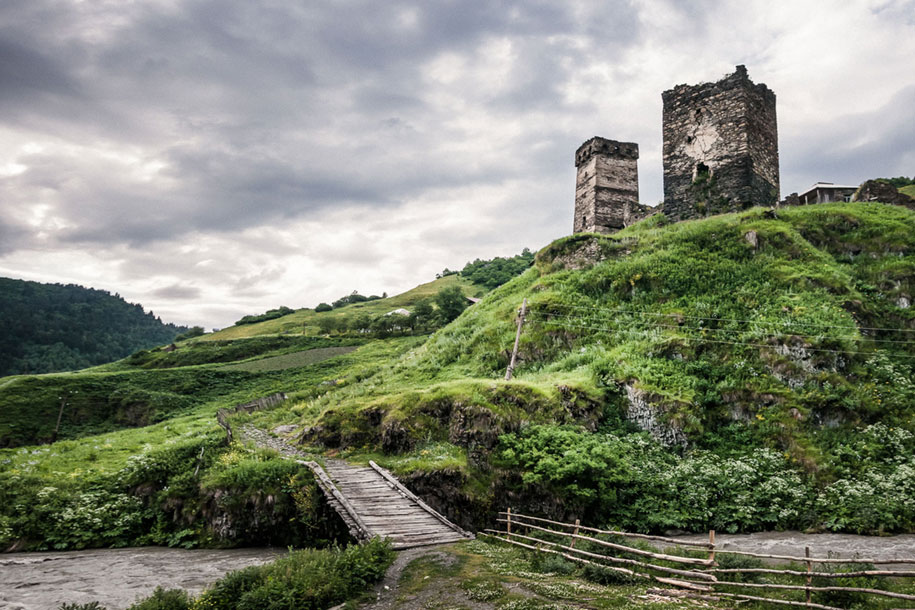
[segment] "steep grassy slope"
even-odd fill
[[[901,192],[915,199],[915,185],[911,185],[903,187],[897,189]]]
[[[539,253],[535,268],[497,290],[432,337],[424,347],[366,381],[294,407],[308,443],[393,454],[435,450],[444,455],[467,454],[466,465],[451,474],[455,493],[478,506],[504,501],[503,492],[536,504],[545,512],[580,514],[647,530],[669,527],[736,529],[821,526],[860,531],[913,529],[915,511],[904,499],[915,490],[907,475],[915,471],[915,310],[907,306],[915,293],[915,214],[903,208],[873,204],[832,204],[771,211],[759,210],[661,227],[657,217],[612,236],[578,235],[555,242]],[[514,382],[501,382],[514,332],[514,317],[524,297],[531,310],[521,343],[521,359]]]
[[[145,312],[141,306],[128,303],[118,295],[74,285],[47,284],[4,278],[0,278],[0,356],[0,376],[21,373],[39,373],[79,369],[119,359],[137,350],[169,342],[185,328],[163,323],[150,312]]]

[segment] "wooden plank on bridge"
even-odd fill
[[[327,460],[323,468],[315,462],[302,462],[311,468],[329,503],[343,519],[354,536],[360,540],[367,540],[377,536],[391,539],[393,548],[398,549],[455,542],[474,538],[473,534],[466,532],[430,507],[406,488],[390,473],[373,462],[367,467],[354,466],[339,460]]]

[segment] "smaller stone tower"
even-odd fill
[[[606,233],[616,231],[646,216],[646,208],[639,203],[637,160],[639,156],[638,144],[611,140],[599,137],[594,137],[581,145],[575,153],[575,164],[577,172],[574,225],[574,232],[595,232]]]
[[[779,198],[779,162],[777,137],[776,96],[766,85],[752,83],[744,65],[738,65],[734,73],[717,82],[694,85],[679,85],[663,93],[663,131],[664,215],[674,221],[739,210],[756,205],[775,205]]]

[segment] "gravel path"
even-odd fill
[[[311,457],[283,440],[263,430],[251,425],[242,425],[240,433],[243,440],[248,440],[261,447],[272,449],[276,451],[286,458],[297,459],[310,459]]]

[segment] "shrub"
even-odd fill
[[[638,582],[636,578],[608,567],[599,566],[594,564],[585,564],[582,569],[582,574],[587,580],[603,585],[623,585]]]
[[[327,311],[331,311],[333,308],[330,304],[323,302],[316,306],[314,310],[318,314],[319,313]]]
[[[558,555],[553,554],[535,553],[532,559],[532,567],[536,570],[542,573],[568,575],[575,571],[577,565]]]
[[[172,589],[166,590],[161,587],[157,587],[152,595],[130,606],[128,610],[189,610],[192,600],[186,591],[179,589]]]
[[[814,593],[813,601],[817,603],[844,608],[865,608],[869,607],[868,601],[874,601],[867,594],[853,591],[823,591]],[[812,585],[816,587],[837,587],[883,589],[887,588],[885,578],[870,576],[858,577],[820,578],[813,576]],[[858,563],[850,563],[848,564],[822,564],[816,569],[826,572],[851,572],[873,570],[873,564]]]
[[[198,597],[195,607],[216,610],[259,610],[267,607],[273,610],[322,610],[356,596],[382,577],[395,556],[390,543],[377,538],[364,545],[350,545],[344,549],[304,550],[291,552],[288,556],[266,565],[254,566],[230,573]]]

